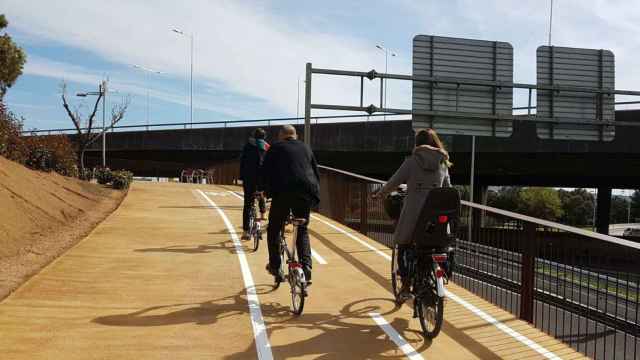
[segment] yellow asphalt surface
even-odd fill
[[[230,187],[165,183],[134,183],[129,195],[117,210],[85,239],[0,303],[0,359],[256,359],[258,355],[240,259],[230,233],[219,214],[197,190],[201,191],[225,213],[237,232],[241,226],[242,201],[227,190],[238,190]],[[247,252],[245,256],[254,281],[273,359],[390,359],[408,357],[369,314],[378,312],[414,350],[413,358],[480,359],[531,359],[544,358],[541,354],[492,324],[451,299],[446,299],[443,331],[434,341],[425,341],[409,306],[395,307],[390,293],[389,262],[378,253],[316,219],[311,219],[310,231],[312,248],[328,262],[314,265],[314,282],[301,317],[290,314],[290,299],[287,283],[274,291],[272,277],[263,270],[267,259],[266,236],[257,253]],[[582,357],[563,344],[451,283],[447,289],[456,296],[489,315],[535,344],[564,359],[574,359]],[[387,253],[383,247],[355,232],[358,238]]]

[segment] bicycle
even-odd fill
[[[302,225],[306,223],[306,219],[300,218],[294,218],[291,213],[280,231],[280,245],[281,267],[283,274],[285,269],[285,263],[287,272],[285,276],[291,288],[292,310],[294,314],[299,315],[302,313],[307,295],[306,282],[302,264],[297,260],[296,245],[298,230],[298,226]],[[291,250],[287,242],[285,230],[287,224],[293,224],[292,240],[293,238]],[[280,281],[276,280],[275,286],[276,290],[280,285]]]
[[[256,252],[259,247],[260,240],[262,240],[262,225],[261,221],[257,220],[257,215],[256,202],[262,194],[261,192],[256,192],[253,194],[253,198],[249,213],[249,229],[248,233],[251,241],[253,239],[253,251]]]
[[[440,332],[443,320],[445,291],[444,287],[452,273],[453,263],[453,250],[449,245],[455,241],[455,230],[459,213],[460,201],[459,194],[454,188],[435,188],[430,191],[420,215],[414,238],[416,240],[412,245],[408,245],[404,253],[407,274],[410,274],[410,291],[413,298],[413,317],[419,319],[424,337],[431,339],[435,338]],[[392,290],[399,306],[400,282],[399,266],[400,254],[398,245],[395,245],[392,250],[391,273]]]
[[[410,257],[413,250],[414,257],[408,263],[408,267],[409,273],[414,274],[411,278],[411,293],[413,296],[413,317],[418,318],[425,338],[434,339],[439,333],[442,326],[444,310],[444,302],[445,292],[444,288],[446,280],[445,271],[441,266],[447,261],[448,255],[444,250],[433,248],[435,249],[423,250],[416,247],[408,251]]]

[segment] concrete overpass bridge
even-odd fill
[[[476,201],[481,202],[487,186],[498,185],[577,187],[598,188],[598,230],[607,233],[612,188],[636,188],[640,182],[640,147],[636,144],[640,136],[640,127],[618,127],[615,139],[610,142],[543,140],[537,138],[535,124],[522,120],[515,121],[513,135],[508,138],[477,137],[476,176]],[[220,123],[208,128],[119,131],[109,133],[107,140],[107,162],[110,167],[129,169],[139,176],[177,177],[181,170],[187,168],[205,168],[224,160],[237,159],[249,134],[258,126],[264,127],[271,136],[276,135],[278,126],[269,121],[253,121],[247,125],[240,123]],[[320,163],[330,166],[384,179],[389,177],[409,152],[413,143],[413,132],[410,120],[379,121],[379,116],[376,121],[367,121],[328,123],[324,122],[312,124],[312,146]],[[467,184],[469,179],[471,140],[470,136],[443,136],[449,148],[454,164],[451,173],[455,184]],[[640,122],[640,110],[616,111],[616,121]],[[96,143],[87,155],[89,163],[99,164],[100,144]],[[304,136],[302,125],[296,125],[300,134]]]
[[[619,127],[615,139],[610,142],[543,140],[537,138],[534,124],[522,120],[515,123],[513,135],[509,138],[477,138],[477,181],[482,185],[524,185],[613,188],[632,188],[640,184],[640,147],[636,144],[640,136],[640,127]],[[115,131],[107,136],[107,161],[112,168],[126,168],[141,176],[176,177],[182,169],[190,167],[204,168],[221,160],[236,159],[252,130],[259,126],[266,128],[271,137],[277,132],[277,127],[255,121],[249,126],[231,126],[208,128],[130,131]],[[412,147],[413,133],[410,120],[327,123],[312,124],[312,145],[320,163],[386,179],[393,172]],[[455,164],[451,173],[457,183],[468,183],[471,142],[469,136],[443,136]],[[616,120],[640,123],[640,111],[617,111]],[[99,156],[100,144],[95,143],[88,156],[90,162]],[[304,136],[302,126],[298,126],[299,133]]]

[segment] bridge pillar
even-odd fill
[[[597,205],[596,224],[596,228],[597,232],[608,235],[609,234],[610,216],[611,203],[612,189],[609,187],[599,187],[597,194]]]
[[[473,202],[478,204],[487,205],[488,195],[488,186],[476,182],[474,185],[474,197]],[[486,212],[484,211],[474,211],[472,223],[474,234],[479,234],[479,229],[485,224]]]

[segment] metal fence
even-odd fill
[[[639,321],[640,277],[640,244],[474,203],[463,201],[461,222],[458,227],[458,239],[456,243],[456,271],[453,281],[481,297],[523,319],[588,356],[597,359],[640,359],[640,325]],[[382,187],[383,181],[321,166],[321,198],[320,213],[348,226],[385,245],[391,246],[394,223],[384,212],[382,199],[371,199],[370,194]]]

